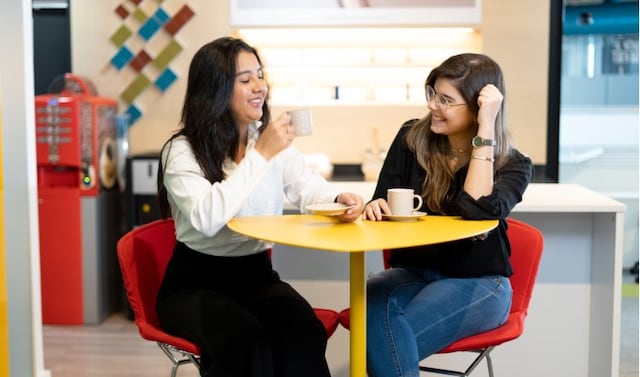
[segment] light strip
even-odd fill
[[[467,27],[437,28],[335,28],[253,28],[241,29],[237,30],[238,35],[256,45],[310,46],[319,45],[326,46],[328,42],[333,46],[348,45],[352,46],[356,44],[363,46],[379,45],[402,46],[429,45],[436,38],[441,38],[449,36],[457,36],[474,33],[475,29]]]
[[[48,0],[33,0],[32,5],[32,9],[38,10],[55,9],[67,9],[69,6],[69,1],[67,0],[62,1]]]
[[[593,40],[593,38],[590,38],[587,48],[587,75],[589,78],[593,78],[595,73],[595,44]]]

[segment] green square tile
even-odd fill
[[[145,22],[148,18],[148,17],[140,8],[136,8],[132,15],[132,17],[141,23]]]
[[[179,43],[174,40],[172,40],[156,57],[152,63],[154,67],[161,71],[165,69],[168,65],[183,49]]]
[[[110,40],[116,47],[121,47],[129,37],[133,34],[131,30],[130,30],[124,25],[123,25],[118,28],[118,30],[111,35]]]
[[[144,74],[140,74],[125,90],[121,95],[122,100],[126,102],[127,104],[131,104],[135,99],[135,98],[139,96],[141,92],[149,86],[151,82]]]

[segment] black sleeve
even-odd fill
[[[495,181],[493,191],[490,195],[482,197],[476,200],[463,190],[460,191],[456,199],[456,204],[462,217],[469,219],[503,219],[508,216],[515,205],[520,202],[525,191],[533,175],[533,165],[531,159],[514,150],[514,154],[508,163],[496,173]]]

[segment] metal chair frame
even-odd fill
[[[467,350],[464,352],[475,352],[479,354],[470,365],[464,372],[447,369],[444,369],[420,365],[419,367],[420,371],[460,377],[468,377],[475,369],[479,365],[483,359],[486,359],[487,364],[488,368],[489,377],[494,377],[493,365],[492,360],[490,355],[491,351],[496,347],[494,346],[489,346],[484,349],[480,350]]]
[[[200,367],[200,356],[194,353],[183,350],[172,345],[167,343],[159,342],[155,342],[164,353],[172,362],[171,377],[176,377],[177,371],[179,366],[186,364],[192,364],[198,368],[199,371]]]

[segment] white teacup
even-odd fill
[[[299,109],[288,111],[288,113],[291,117],[291,124],[294,128],[295,136],[307,136],[312,134],[313,129],[312,112],[308,107],[303,109]]]
[[[408,216],[414,214],[412,213],[422,207],[423,201],[421,196],[414,193],[414,189],[400,188],[387,189],[387,201],[392,215],[399,216]],[[417,205],[414,205],[417,199]]]

